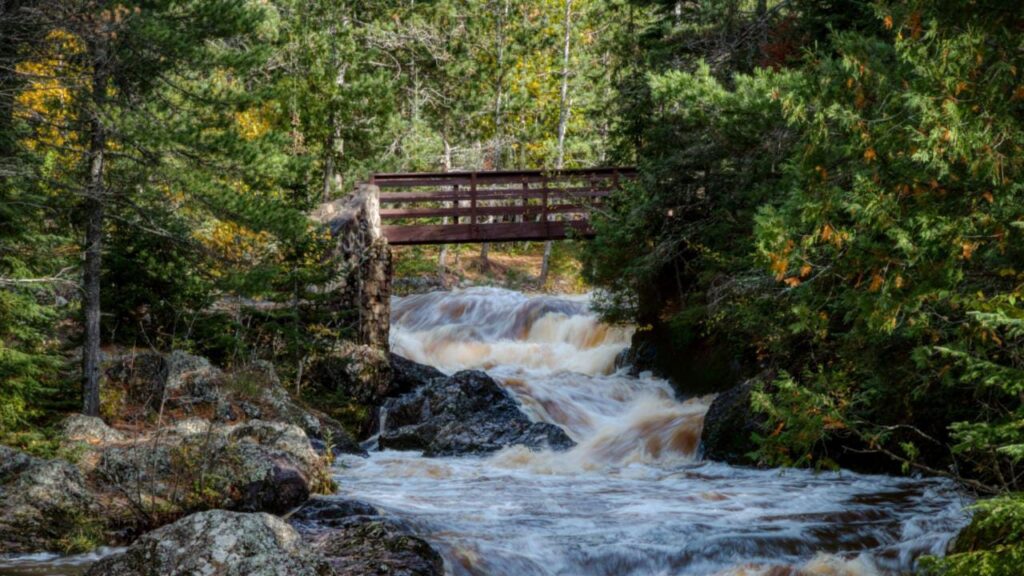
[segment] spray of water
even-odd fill
[[[348,495],[368,499],[409,519],[442,550],[450,574],[483,576],[640,574],[722,576],[872,576],[908,571],[921,553],[939,554],[964,520],[963,501],[949,482],[799,471],[778,472],[744,469],[699,460],[699,437],[711,396],[680,401],[668,383],[648,375],[635,378],[615,369],[615,358],[629,344],[632,329],[605,325],[589,310],[587,299],[531,296],[490,287],[396,298],[393,302],[392,348],[396,353],[451,373],[463,369],[484,369],[508,389],[532,418],[561,426],[578,444],[572,451],[556,453],[513,447],[486,458],[423,458],[414,454],[388,452],[353,461],[340,479]]]
[[[634,378],[615,370],[615,359],[629,343],[632,328],[605,325],[589,310],[586,300],[524,295],[504,290],[485,288],[466,291],[424,294],[399,299],[393,304],[392,347],[396,353],[450,372],[470,368],[486,369],[511,391],[534,419],[562,426],[579,445],[567,454],[539,453],[513,447],[495,457],[495,466],[529,468],[537,472],[566,473],[634,463],[668,460],[692,461],[696,454],[704,414],[712,398],[700,398],[678,403],[668,382],[652,378]]]

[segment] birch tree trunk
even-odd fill
[[[557,140],[557,148],[556,169],[560,170],[564,168],[565,139],[570,109],[569,100],[568,84],[571,50],[572,0],[565,0],[563,58],[562,74],[560,94],[560,109]],[[546,283],[549,275],[552,249],[552,240],[545,241],[539,282],[542,288]]]
[[[438,275],[443,288],[446,283],[448,245],[445,244],[441,246],[438,258]],[[442,160],[444,173],[451,171],[451,146],[447,136],[443,140],[443,155]],[[449,224],[449,217],[443,217],[443,224]],[[457,202],[453,203],[457,206]]]
[[[502,11],[499,16],[496,31],[496,47],[498,72],[495,93],[494,116],[495,129],[493,155],[493,170],[500,170],[502,166],[503,124],[502,106],[504,97],[503,86],[505,71],[505,28],[510,10],[510,0],[505,0]],[[489,268],[489,243],[485,242],[481,245],[480,257],[481,267],[485,270]],[[487,216],[487,221],[491,222],[491,217]]]

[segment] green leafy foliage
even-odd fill
[[[1024,559],[1024,497],[1018,493],[990,499],[976,504],[972,523],[957,537],[950,555],[944,558],[925,558],[922,562],[922,570],[925,574],[939,576],[1009,576],[1018,574]]]

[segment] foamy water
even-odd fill
[[[513,393],[530,417],[562,426],[578,445],[567,452],[534,452],[517,446],[487,457],[424,458],[415,453],[377,452],[367,459],[343,458],[338,476],[342,496],[368,500],[408,521],[444,553],[448,573],[456,575],[666,575],[764,576],[792,573],[850,576],[894,574],[911,569],[920,554],[940,554],[965,519],[963,499],[951,482],[796,470],[756,470],[700,461],[699,436],[711,397],[678,401],[667,382],[651,377],[634,378],[613,369],[616,356],[629,344],[631,329],[601,325],[585,299],[535,296],[488,288],[394,298],[392,317],[392,351],[449,373],[462,369],[483,368]]]
[[[397,353],[448,372],[471,368],[485,369],[513,393],[530,417],[562,426],[578,445],[567,452],[533,452],[517,446],[487,457],[424,458],[413,452],[374,452],[369,458],[343,457],[338,464],[339,497],[369,501],[407,521],[444,555],[447,573],[458,576],[610,576],[641,575],[674,576],[876,576],[906,573],[921,554],[942,554],[949,540],[966,521],[964,496],[949,481],[792,470],[757,470],[701,461],[697,444],[710,397],[678,401],[667,382],[649,377],[635,378],[614,371],[614,359],[628,344],[632,330],[601,325],[584,298],[531,297],[500,289],[476,289],[393,299],[392,348]],[[0,561],[0,574],[77,574],[97,555],[61,559],[40,555]]]

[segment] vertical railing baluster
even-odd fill
[[[448,207],[454,208],[454,224],[459,224],[460,222],[458,213],[458,209],[461,204],[459,201],[459,184],[453,184],[451,190],[452,188],[453,197]],[[447,224],[447,220],[443,223]]]
[[[470,180],[470,223],[473,227],[473,233],[478,236],[478,231],[477,224],[478,220],[477,209],[477,174],[475,171],[471,173]]]
[[[550,186],[550,177],[546,174],[542,176],[542,196],[541,219],[544,224],[545,235],[549,235],[548,213],[548,209]]]
[[[523,191],[522,200],[522,204],[523,210],[519,221],[525,223],[528,218],[529,196],[529,186],[528,177],[524,176],[522,179],[522,187]]]

